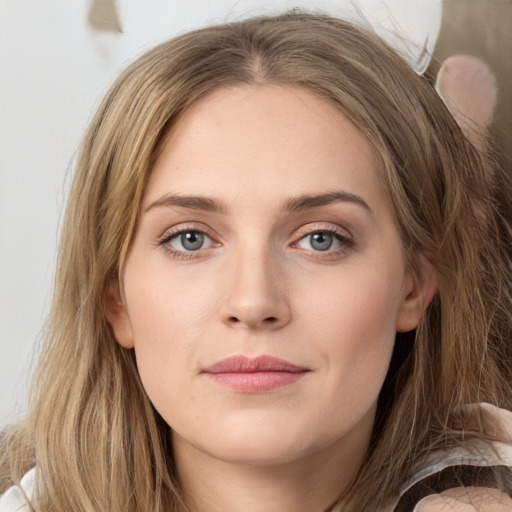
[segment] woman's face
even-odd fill
[[[107,314],[119,344],[134,349],[142,382],[154,406],[173,429],[174,449],[190,458],[210,457],[231,462],[278,464],[324,453],[362,457],[371,433],[378,395],[387,371],[396,333],[414,328],[422,312],[426,294],[406,272],[402,247],[388,193],[383,183],[379,160],[371,144],[339,110],[307,90],[270,86],[243,86],[214,92],[188,110],[172,132],[154,166],[143,199],[139,223],[123,270],[121,294],[113,284]]]

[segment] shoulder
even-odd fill
[[[35,477],[35,468],[32,468],[22,479],[19,486],[14,486],[7,490],[4,494],[0,496],[0,512],[29,512],[31,509],[27,500],[31,500]]]

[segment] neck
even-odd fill
[[[362,437],[360,431],[356,443],[347,443],[347,438],[339,448],[331,446],[296,460],[268,465],[235,463],[217,458],[201,452],[199,464],[197,449],[175,434],[173,436],[175,461],[186,502],[193,512],[277,512],[295,512],[300,509],[315,512],[324,512],[332,506],[343,491],[349,486],[362,462],[372,432]]]

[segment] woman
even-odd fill
[[[437,95],[430,77],[419,77],[373,34],[332,18],[294,13],[275,18],[260,18],[188,33],[151,51],[128,68],[111,88],[85,137],[70,198],[62,238],[55,293],[45,349],[34,384],[33,406],[26,420],[4,435],[2,453],[8,487],[34,466],[32,500],[36,510],[225,510],[428,510],[474,496],[460,485],[472,485],[486,506],[509,507],[510,473],[504,427],[497,420],[511,410],[511,315],[510,228],[508,206],[498,198],[511,189],[505,175],[473,147]],[[440,472],[445,462],[490,466],[484,471]],[[419,484],[404,494],[408,484],[433,473],[426,494]]]

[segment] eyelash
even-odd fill
[[[213,237],[204,230],[196,227],[198,226],[184,226],[173,231],[165,233],[163,237],[158,241],[158,245],[163,247],[168,254],[174,258],[182,260],[188,260],[194,258],[196,253],[200,252],[202,250],[192,251],[184,251],[175,249],[169,244],[172,240],[186,233],[198,233],[212,240],[213,245],[220,245],[219,243],[214,241]]]
[[[300,248],[298,244],[309,236],[316,234],[324,234],[331,235],[340,243],[340,247],[333,249],[328,249],[324,251],[304,249],[303,250],[309,252],[313,257],[328,260],[332,260],[340,257],[346,253],[354,247],[354,241],[344,231],[332,227],[318,226],[312,228],[306,229],[299,233],[298,239],[290,245],[294,248]],[[195,251],[183,251],[178,249],[174,249],[170,244],[172,240],[186,233],[198,233],[210,239],[213,246],[217,246],[221,244],[215,241],[213,237],[204,230],[192,225],[182,227],[170,232],[165,233],[163,237],[159,239],[158,243],[171,257],[182,260],[188,260],[198,256],[195,254],[205,249],[201,248]]]
[[[300,232],[298,240],[292,244],[292,247],[298,247],[299,242],[315,234],[325,234],[332,235],[340,244],[339,248],[329,249],[323,251],[303,249],[315,258],[326,260],[334,260],[339,258],[354,248],[355,244],[354,241],[347,232],[335,227],[318,226],[314,226],[303,230],[305,231]]]

